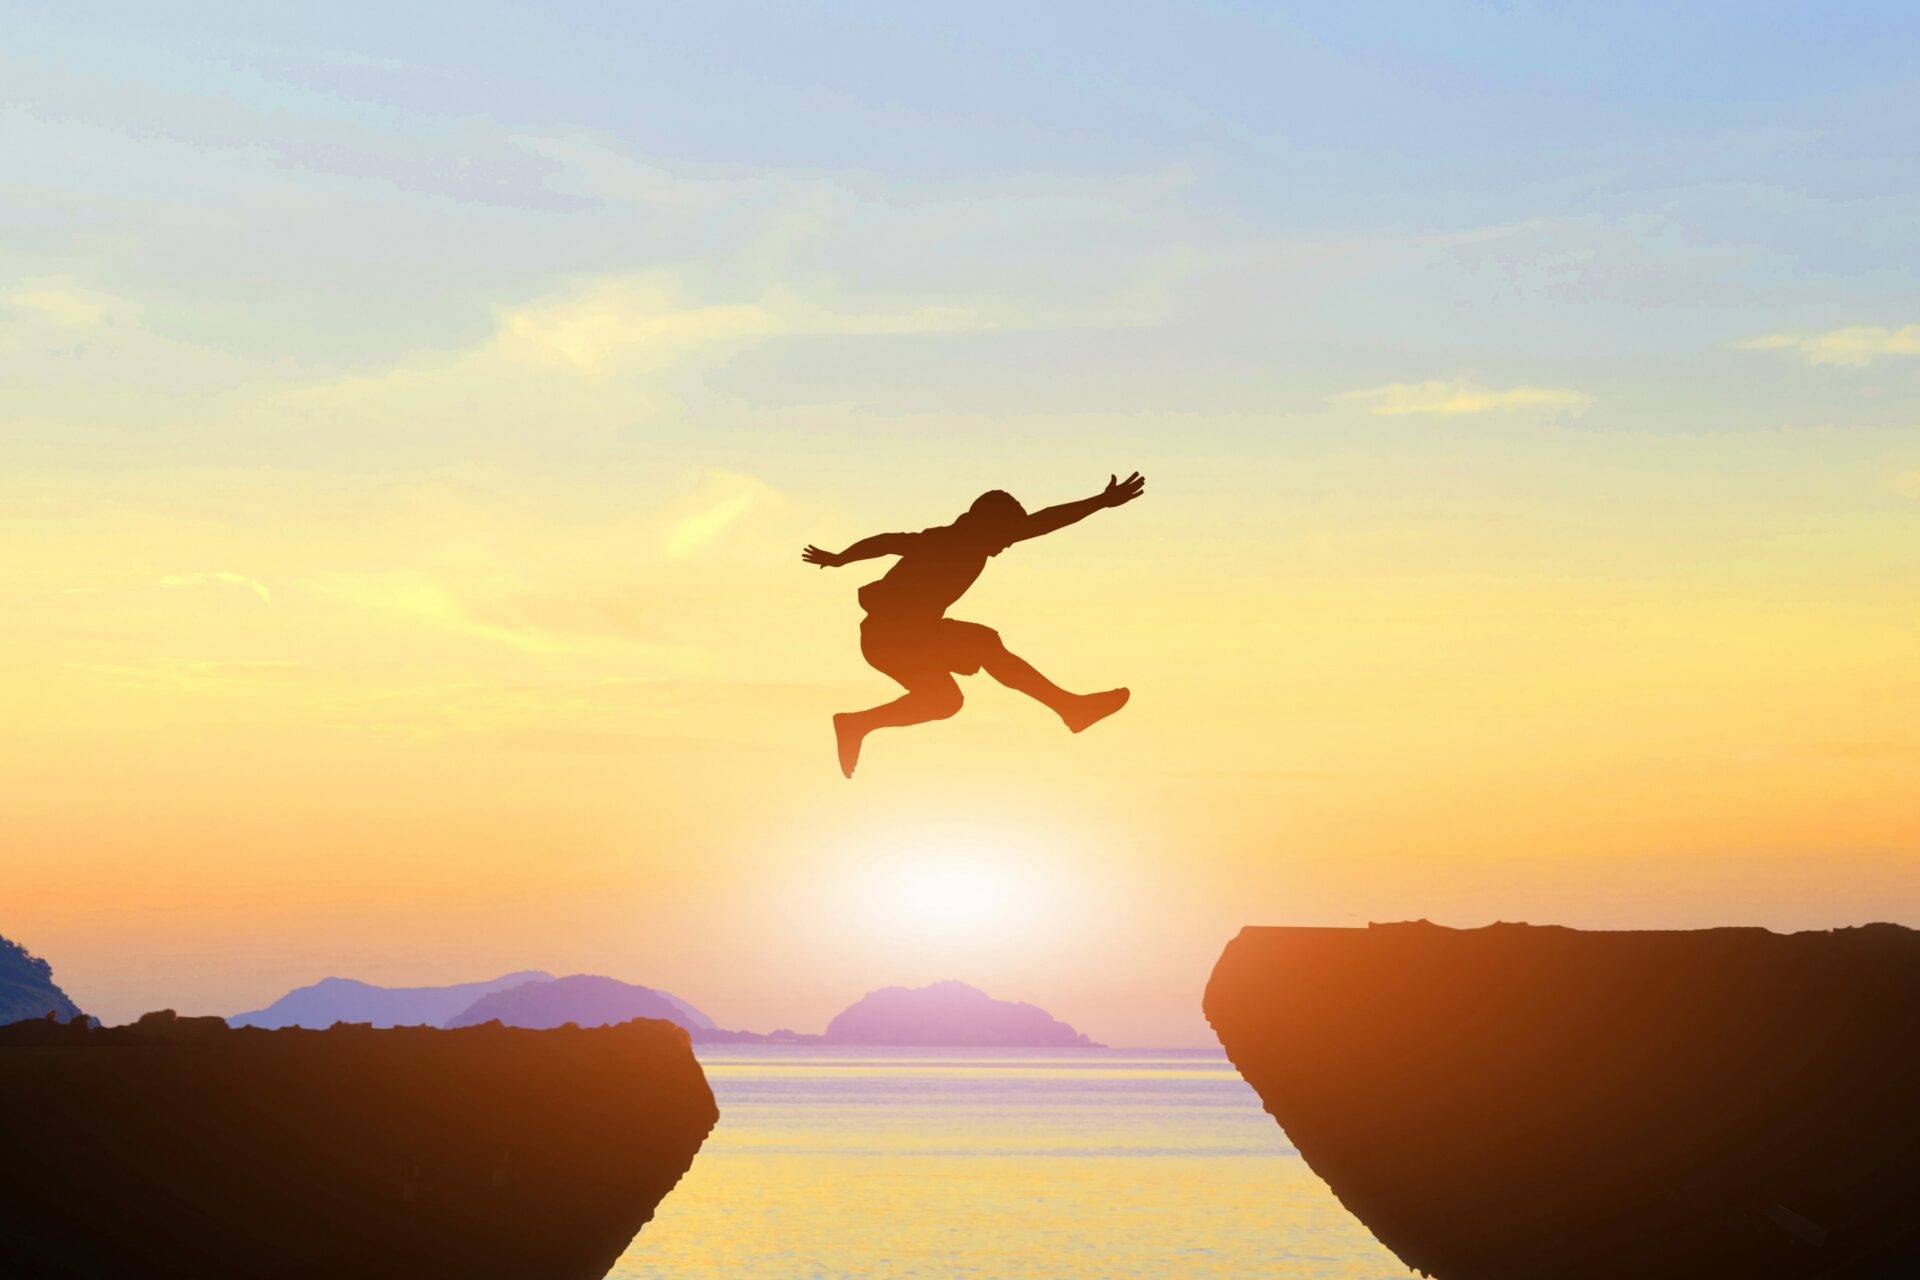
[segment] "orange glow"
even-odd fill
[[[1462,925],[1501,917],[1589,925],[1756,922],[1794,927],[1912,914],[1916,640],[1886,547],[1902,513],[1809,517],[1808,534],[1790,543],[1612,524],[1612,499],[1569,476],[1528,507],[1536,535],[1482,514],[1436,526],[1415,514],[1420,484],[1388,485],[1361,506],[1312,497],[1311,460],[1296,461],[1295,494],[1231,523],[1214,507],[1229,480],[1188,461],[1182,481],[1127,510],[996,560],[960,614],[990,618],[1011,641],[1069,682],[1132,684],[1135,702],[1100,731],[1074,737],[1042,710],[981,678],[963,716],[893,735],[851,784],[832,758],[828,714],[891,690],[863,665],[846,594],[791,561],[791,546],[857,534],[862,526],[775,475],[540,491],[497,479],[346,492],[276,478],[187,471],[138,488],[67,476],[0,510],[11,721],[2,752],[10,933],[54,959],[85,1006],[122,1017],[154,1004],[228,1013],[333,972],[399,982],[461,979],[511,967],[604,972],[676,990],[734,1026],[811,1028],[867,988],[958,976],[1058,1010],[1118,1044],[1204,1038],[1191,997],[1217,946],[1244,922],[1353,922],[1430,915]],[[1700,447],[1637,442],[1649,472],[1681,487],[1685,466],[1739,475],[1735,461]],[[1037,468],[1036,493],[1074,493],[1065,462]],[[1763,506],[1725,508],[1729,530],[1765,528]],[[971,476],[950,485],[949,506],[982,486]],[[1176,451],[1140,460],[1183,476]]]

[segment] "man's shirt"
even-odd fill
[[[870,615],[939,618],[951,607],[980,576],[988,559],[1011,545],[1004,532],[961,523],[930,528],[908,536],[908,548],[885,575],[859,589],[859,602]]]

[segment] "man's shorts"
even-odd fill
[[[949,674],[974,675],[999,644],[998,632],[984,625],[941,617],[928,619],[868,615],[861,624],[861,651],[870,665],[910,689],[928,680]]]

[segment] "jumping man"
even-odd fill
[[[999,489],[982,494],[954,523],[913,533],[885,533],[862,539],[838,554],[809,545],[802,553],[803,561],[826,568],[889,555],[901,558],[884,576],[860,588],[858,598],[867,615],[861,625],[861,650],[868,663],[906,688],[906,694],[882,706],[833,716],[840,765],[845,776],[852,777],[865,736],[878,728],[911,725],[953,716],[964,699],[954,676],[984,670],[996,680],[1045,704],[1076,734],[1120,709],[1130,697],[1126,687],[1082,695],[1063,690],[1005,647],[996,631],[983,625],[946,618],[945,613],[981,574],[988,560],[1012,544],[1059,530],[1101,509],[1121,505],[1142,495],[1145,481],[1136,471],[1124,480],[1112,478],[1100,494],[1029,514],[1013,496]]]

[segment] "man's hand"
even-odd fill
[[[845,562],[840,555],[825,550],[813,545],[808,545],[803,550],[800,557],[804,562],[821,567],[839,567]]]
[[[1100,496],[1101,504],[1108,507],[1117,507],[1133,500],[1143,493],[1145,480],[1136,470],[1123,481],[1111,475],[1108,483]]]
[[[1140,496],[1144,488],[1144,478],[1137,472],[1133,472],[1123,481],[1112,475],[1103,491],[1090,497],[1043,509],[1030,515],[1015,540],[1019,541],[1048,534],[1084,519],[1098,510],[1122,505]]]

